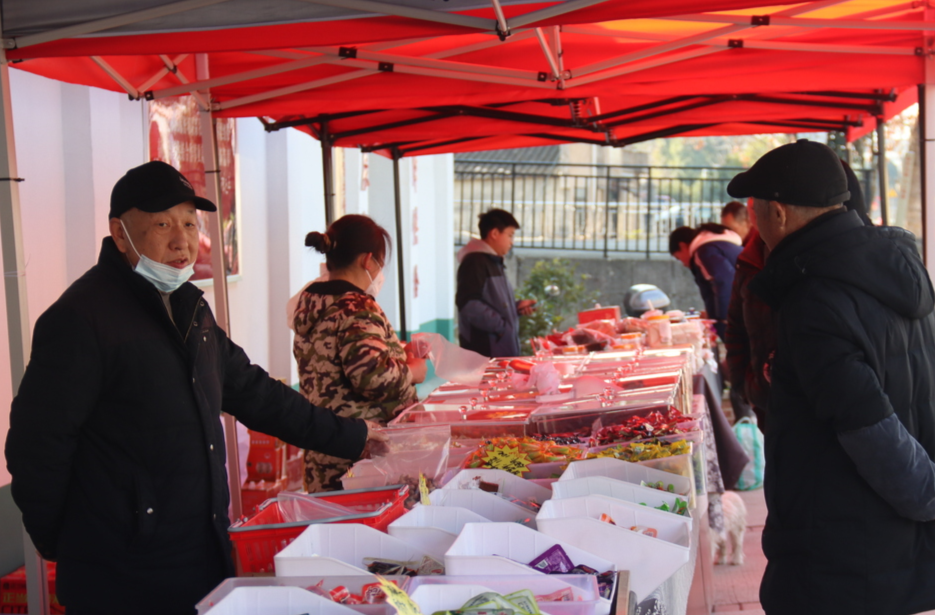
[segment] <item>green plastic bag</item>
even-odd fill
[[[740,490],[752,490],[762,487],[765,469],[764,438],[757,425],[755,418],[745,417],[736,422],[733,428],[734,433],[750,460],[743,470],[738,480],[735,489]]]

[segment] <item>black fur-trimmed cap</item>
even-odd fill
[[[780,202],[789,205],[815,207],[827,207],[845,202],[850,198],[847,179],[840,158],[826,145],[804,139],[781,146],[766,153],[748,170],[735,176],[727,187],[728,195],[737,198],[751,197]]]
[[[119,217],[128,210],[135,208],[151,213],[161,212],[187,201],[192,201],[197,209],[212,212],[217,211],[217,207],[210,200],[197,196],[190,182],[174,167],[162,161],[151,161],[129,170],[115,185],[112,191],[109,218]]]

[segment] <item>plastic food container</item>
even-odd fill
[[[653,483],[661,481],[667,485],[671,483],[674,487],[674,493],[686,497],[692,493],[692,484],[689,478],[643,465],[609,458],[599,458],[578,461],[571,463],[558,482],[592,476],[603,476],[638,485],[642,482]],[[690,469],[690,460],[688,465]]]
[[[508,522],[527,523],[534,526],[536,511],[519,505],[497,495],[479,490],[437,489],[430,494],[431,507],[454,507],[466,509],[490,521],[497,522]]]
[[[551,500],[545,504],[537,517],[538,528],[545,534],[612,562],[620,569],[630,571],[631,588],[637,595],[637,600],[642,600],[680,568],[688,562],[691,543],[691,521],[686,518],[655,510],[635,504],[602,496]],[[658,533],[655,538],[629,529],[635,526],[654,530]],[[603,514],[614,520],[613,524],[600,520]]]
[[[320,576],[358,574],[369,575],[364,559],[373,558],[420,563],[428,553],[380,531],[361,524],[327,525],[313,525],[309,527],[284,549],[274,556],[276,576]]]
[[[295,615],[299,614],[318,615],[357,615],[350,608],[317,595],[300,587],[267,586],[265,587],[239,587],[234,589],[214,606],[204,613],[212,615]]]
[[[665,492],[660,490],[629,483],[623,481],[601,476],[591,476],[585,478],[557,481],[553,486],[553,499],[564,499],[598,495],[645,505],[655,509],[664,504],[668,506],[671,510],[675,510],[676,502],[681,496]]]
[[[561,546],[575,565],[585,565],[602,572],[617,569],[611,561],[576,547],[571,544],[515,523],[470,523],[465,525],[460,535],[445,556],[446,572],[450,576],[503,575],[545,575],[531,568],[526,564],[557,544]]]
[[[488,483],[495,483],[499,485],[499,494],[534,502],[540,504],[551,497],[551,491],[503,470],[477,468],[479,469],[464,469],[454,476],[442,489],[447,490],[458,490],[462,488],[462,484],[476,478]]]
[[[309,494],[309,498],[317,498],[360,511],[357,515],[308,521],[285,522],[277,501],[273,498],[263,503],[257,513],[248,519],[235,522],[228,530],[234,547],[235,562],[238,576],[262,574],[272,574],[274,555],[292,542],[308,527],[315,524],[338,524],[359,523],[384,531],[392,521],[405,513],[404,503],[409,492],[406,486],[395,485],[389,487],[317,494]]]
[[[429,506],[416,505],[413,509],[391,523],[387,529],[390,535],[430,554],[438,561],[444,561],[444,554],[454,542],[466,523],[480,523],[489,522],[488,519],[466,508],[428,505]]]

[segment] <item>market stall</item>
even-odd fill
[[[639,612],[687,613],[692,585],[701,583],[699,549],[708,549],[702,531],[719,513],[708,506],[724,488],[710,406],[693,390],[694,375],[711,368],[705,322],[672,313],[672,317],[591,321],[562,334],[539,340],[535,357],[494,359],[438,388],[424,400],[402,411],[386,430],[390,441],[341,478],[347,491],[309,495],[283,492],[231,526],[239,577],[226,581],[199,606],[199,613],[229,613],[232,604],[255,605],[257,591],[302,596],[328,610],[336,603],[362,613],[378,613],[385,599],[376,576],[392,575],[425,615],[439,611],[485,609],[535,615],[573,611],[581,615],[606,615],[632,599]],[[308,612],[305,605],[276,612]]]

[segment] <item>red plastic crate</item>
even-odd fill
[[[385,532],[389,524],[406,512],[404,505],[408,492],[408,485],[395,485],[377,488],[309,494],[314,497],[359,511],[359,514],[312,521],[284,522],[277,500],[272,499],[263,503],[257,513],[248,519],[235,522],[228,531],[234,547],[234,555],[238,576],[273,575],[273,556],[294,540],[309,525],[317,523],[360,523]]]
[[[28,603],[25,567],[21,567],[13,572],[0,578],[0,613],[6,614],[11,613],[28,613]],[[53,615],[62,614],[66,611],[63,606],[59,604],[55,591],[56,579],[56,563],[46,562],[50,598],[49,603],[50,611]]]

